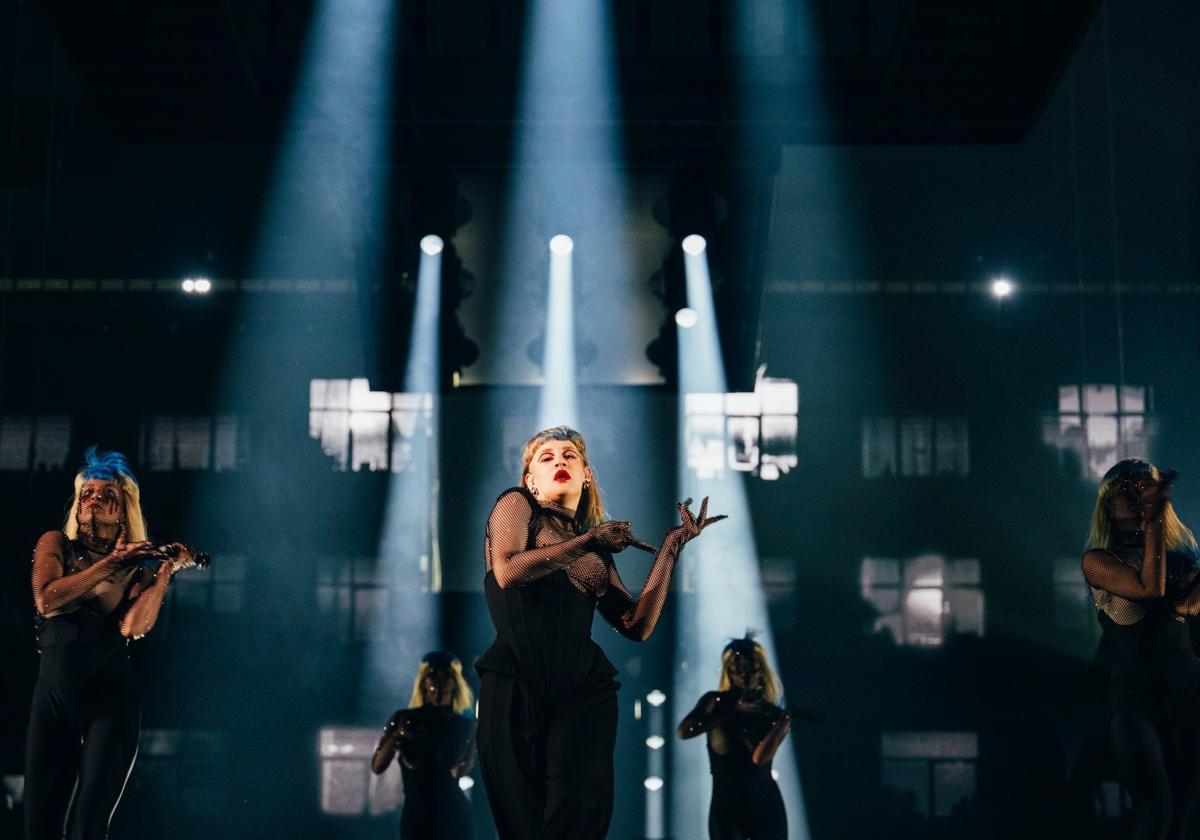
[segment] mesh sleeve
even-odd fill
[[[32,574],[32,593],[36,609],[41,616],[48,618],[77,609],[88,598],[99,583],[107,579],[109,568],[98,564],[75,574],[67,574],[67,540],[61,532],[52,531],[46,533],[38,542],[33,555]]]
[[[621,634],[635,641],[645,641],[651,635],[664,607],[669,590],[673,570],[684,541],[679,535],[672,533],[664,542],[656,557],[647,579],[638,597],[633,596],[624,584],[614,564],[609,567],[609,585],[598,606],[602,615]]]
[[[1081,563],[1084,575],[1090,585],[1124,598],[1145,600],[1162,597],[1165,590],[1166,570],[1164,529],[1160,521],[1147,528],[1144,535],[1143,553],[1140,569],[1128,565],[1113,553],[1105,550],[1091,550],[1084,554]]]
[[[583,534],[552,544],[532,549],[528,547],[534,512],[529,501],[521,491],[513,489],[500,497],[489,516],[485,542],[486,569],[494,574],[497,582],[502,588],[512,585],[526,584],[567,566],[588,553],[589,535]]]

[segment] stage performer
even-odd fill
[[[1200,588],[1196,568],[1197,540],[1180,520],[1169,501],[1175,473],[1132,458],[1118,463],[1103,476],[1093,512],[1087,547],[1081,564],[1092,594],[1112,666],[1109,688],[1110,731],[1121,780],[1133,800],[1133,838],[1190,838],[1196,827],[1195,805],[1200,793],[1200,667],[1189,638],[1187,619],[1200,614]]]
[[[372,771],[378,775],[386,771],[394,755],[398,755],[403,780],[404,804],[400,824],[400,840],[471,840],[476,837],[469,802],[457,782],[470,771],[474,761],[475,724],[470,716],[473,711],[473,694],[463,675],[461,662],[450,653],[435,651],[425,655],[418,668],[408,708],[395,712],[388,722],[372,759]]]
[[[485,595],[498,638],[476,663],[481,679],[478,745],[487,794],[500,839],[549,838],[604,839],[613,809],[613,756],[617,724],[616,671],[590,635],[595,610],[625,637],[642,642],[650,636],[665,604],[674,565],[682,547],[722,516],[707,517],[707,499],[696,517],[688,509],[691,499],[678,505],[683,524],[667,532],[660,550],[635,539],[628,522],[605,521],[601,494],[581,433],[561,425],[538,433],[525,444],[520,485],[501,494],[488,517],[485,544]],[[629,593],[615,567],[612,555],[630,546],[657,553],[650,574],[638,598]]]
[[[47,531],[38,541],[33,557],[32,586],[40,660],[26,740],[25,817],[27,840],[45,840],[65,835],[73,840],[104,839],[136,757],[140,728],[140,705],[137,682],[127,651],[128,640],[144,637],[156,622],[173,573],[195,563],[191,548],[174,542],[172,556],[148,544],[139,488],[125,457],[117,452],[100,453],[92,446],[85,453],[86,463],[74,479],[74,495],[62,530]]]
[[[789,731],[794,715],[812,719],[811,712],[781,708],[779,684],[767,661],[764,648],[748,635],[727,644],[722,653],[722,666],[718,690],[706,693],[679,725],[677,733],[680,738],[689,739],[705,733],[713,784],[709,815],[709,837],[713,840],[787,840],[787,819],[783,799],[771,772],[774,756]]]

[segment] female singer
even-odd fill
[[[473,708],[473,695],[463,675],[460,661],[449,653],[436,651],[428,654],[421,660],[407,709],[396,711],[388,722],[372,759],[372,771],[378,775],[386,771],[394,755],[398,755],[403,780],[404,804],[400,825],[400,840],[472,840],[476,835],[471,817],[470,804],[457,782],[473,765],[475,726],[467,715]]]
[[[664,606],[676,558],[685,544],[722,517],[706,517],[707,499],[696,518],[688,509],[690,500],[679,505],[682,524],[668,532],[659,550],[634,538],[628,522],[604,521],[604,507],[582,435],[562,425],[538,433],[525,445],[519,486],[502,493],[489,515],[485,543],[485,595],[498,638],[475,665],[481,676],[479,752],[490,805],[501,840],[550,837],[595,840],[605,837],[613,808],[613,762],[617,717],[615,670],[590,635],[596,609],[621,634],[637,642],[649,638]],[[638,598],[629,593],[615,567],[612,556],[630,545],[657,553],[655,563]]]
[[[1200,589],[1195,560],[1198,545],[1191,531],[1180,521],[1169,501],[1174,472],[1163,473],[1147,462],[1134,459],[1119,462],[1105,474],[1100,484],[1082,568],[1089,584],[1112,664],[1109,690],[1110,730],[1121,779],[1133,801],[1134,819],[1133,838],[1190,838],[1196,827],[1195,806],[1200,794],[1200,663],[1193,652],[1186,619],[1200,614]]]
[[[680,724],[676,734],[686,740],[705,732],[713,784],[709,821],[709,835],[712,840],[737,840],[748,837],[757,840],[787,840],[787,819],[782,797],[771,772],[773,757],[790,729],[793,711],[778,706],[779,690],[777,679],[768,665],[763,647],[749,636],[729,642],[722,654],[722,667],[718,690],[706,693]]]
[[[27,840],[63,837],[65,820],[71,840],[104,838],[135,760],[140,730],[140,704],[135,676],[127,652],[127,640],[141,638],[154,626],[174,571],[195,563],[191,549],[176,542],[173,558],[149,546],[138,485],[123,454],[98,452],[94,446],[85,452],[86,464],[74,478],[74,495],[63,529],[46,532],[38,541],[33,557],[32,586],[40,661],[27,734],[25,803]],[[70,815],[66,814],[75,788]]]

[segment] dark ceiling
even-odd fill
[[[782,52],[755,55],[730,47],[730,10],[756,5],[726,1],[618,0],[611,5],[617,45],[620,106],[627,145],[634,163],[707,154],[741,133],[748,118],[757,136],[784,142],[947,143],[1012,143],[1021,139],[1038,117],[1099,4],[1099,0],[780,0],[757,6],[783,9]],[[18,106],[36,113],[48,98],[77,98],[80,108],[122,141],[270,141],[276,137],[306,36],[312,0],[192,0],[109,3],[6,0],[0,39],[6,72],[19,74],[2,87],[8,113]],[[404,149],[462,165],[507,161],[527,4],[497,0],[404,0],[394,73],[400,87],[395,102],[396,136]],[[54,86],[47,85],[50,45],[57,44],[62,68]],[[775,106],[750,116],[740,103],[748,95]],[[753,80],[743,76],[749,62],[756,68]]]

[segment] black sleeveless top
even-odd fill
[[[484,583],[486,601],[498,637],[474,664],[479,673],[493,672],[519,679],[536,698],[551,701],[565,698],[586,687],[618,687],[613,680],[617,672],[598,645],[592,640],[591,631],[597,598],[582,591],[573,584],[565,569],[559,569],[529,583],[500,588],[492,571],[487,572]],[[569,522],[547,522],[554,515],[542,508],[523,487],[505,493],[520,492],[528,498],[530,510],[527,549],[549,545],[571,535]]]

